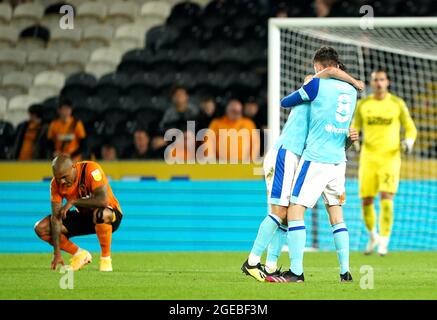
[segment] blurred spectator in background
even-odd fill
[[[134,142],[133,146],[126,151],[124,158],[129,159],[153,159],[154,155],[153,151],[150,147],[150,138],[149,134],[144,128],[139,128],[134,131],[133,138]]]
[[[200,100],[200,110],[196,123],[196,129],[197,131],[203,129],[208,128],[211,122],[216,116],[216,103],[213,97],[205,97]]]
[[[160,135],[153,137],[152,143],[152,147],[155,152],[163,155],[163,152],[168,143],[164,139],[164,135],[166,130],[171,129],[173,124],[176,123],[186,122],[192,120],[196,120],[199,112],[198,108],[194,105],[190,103],[188,93],[185,87],[177,85],[172,88],[171,93],[172,106],[165,112],[161,121],[159,125],[160,131]]]
[[[117,151],[114,145],[110,143],[106,143],[102,145],[101,150],[101,159],[105,161],[114,161],[118,160],[117,153]]]
[[[171,91],[172,106],[165,112],[160,124],[161,129],[165,130],[169,128],[169,124],[176,122],[192,120],[196,120],[199,111],[197,107],[190,103],[187,89],[181,86],[175,86]]]
[[[259,103],[255,97],[249,97],[245,103],[244,106],[244,116],[252,120],[255,124],[258,129],[262,129],[266,128],[266,120],[265,116],[261,110],[260,111],[260,107]]]
[[[284,18],[288,17],[288,13],[286,4],[284,3],[280,3],[277,8],[276,11],[275,16],[278,18]]]
[[[245,102],[244,107],[244,116],[252,120],[255,124],[258,130],[260,128],[260,154],[263,155],[265,150],[264,149],[264,131],[267,127],[267,118],[265,110],[260,107],[260,104],[255,97],[249,97],[247,101]]]
[[[47,159],[47,141],[46,139],[48,126],[42,123],[41,114],[42,110],[42,106],[38,104],[33,104],[28,109],[29,120],[23,122],[18,125],[16,132],[16,137],[13,159],[26,160]]]
[[[58,112],[59,117],[50,123],[48,131],[49,148],[52,152],[52,156],[56,156],[61,153],[68,154],[75,160],[81,160],[82,154],[85,150],[85,143],[86,133],[82,122],[72,116],[72,103],[67,98],[60,101]]]
[[[314,5],[317,18],[318,17],[327,17],[330,15],[332,6],[337,1],[335,0],[315,0]]]
[[[229,161],[230,160],[247,161],[252,159],[252,154],[258,156],[260,146],[259,135],[256,129],[255,123],[250,119],[243,117],[243,105],[238,99],[232,99],[227,103],[225,114],[223,117],[214,119],[211,123],[209,127],[216,134],[216,141],[209,141],[206,143],[210,143],[209,150],[216,150],[216,158]],[[232,133],[229,129],[235,129],[238,136],[231,138]],[[237,138],[238,145],[236,150],[231,141],[236,139]],[[220,150],[225,150],[227,151],[225,155],[221,154]],[[228,129],[223,131],[220,135],[220,129]]]
[[[9,159],[13,156],[11,154],[13,146],[14,140],[14,129],[12,124],[0,118],[0,159]]]

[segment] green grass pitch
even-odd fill
[[[382,258],[376,255],[367,257],[359,253],[352,253],[351,258],[351,267],[354,278],[354,283],[339,283],[337,260],[335,252],[307,252],[304,258],[306,282],[302,284],[288,283],[259,283],[239,270],[248,253],[185,253],[113,253],[113,273],[102,273],[98,271],[98,254],[94,254],[94,261],[82,270],[74,274],[74,289],[61,289],[59,284],[62,274],[49,270],[51,254],[0,254],[0,299],[155,299],[160,300],[211,299],[225,300],[236,299],[284,299],[288,300],[301,299],[437,299],[437,252],[396,252]],[[360,268],[364,265],[370,265],[374,270],[374,288],[365,290],[360,288]],[[279,263],[288,266],[287,254],[283,254]]]

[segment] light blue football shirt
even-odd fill
[[[304,150],[302,156],[303,159],[315,162],[337,164],[346,161],[345,144],[353,114],[355,109],[357,97],[357,91],[353,86],[345,82],[334,79],[324,79],[314,78],[301,88],[281,100],[281,106],[285,108],[293,107],[297,109],[299,106],[299,111],[303,111],[303,106],[309,107],[309,118],[307,113],[308,125],[307,129],[308,133],[304,142]],[[285,127],[284,127],[282,139],[292,141],[296,138],[301,141],[290,129],[284,135]],[[303,124],[303,117],[295,121],[292,128],[297,127],[297,123]],[[296,112],[297,115],[303,116],[303,112]]]
[[[346,161],[345,144],[356,105],[357,97],[357,92],[355,88],[348,83],[334,79],[312,79],[311,90],[301,90],[301,94],[303,101],[311,101],[309,129],[305,149],[302,155],[303,159],[316,162],[323,163],[337,164]]]
[[[291,110],[287,120],[284,126],[283,126],[281,134],[277,140],[275,144],[274,148],[278,150],[282,147],[282,148],[290,151],[299,156],[301,156],[303,152],[305,146],[305,142],[308,134],[308,129],[310,109],[310,102],[302,102]],[[283,105],[283,101],[286,101],[287,97],[281,101],[281,105]]]

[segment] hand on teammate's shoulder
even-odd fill
[[[363,81],[359,80],[357,80],[355,84],[354,85],[354,86],[357,90],[362,91],[365,89],[365,83]]]

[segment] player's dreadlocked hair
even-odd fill
[[[322,65],[326,67],[333,66],[340,68],[341,70],[345,70],[346,69],[345,65],[341,62],[340,63],[339,57],[337,52],[334,48],[326,46],[323,46],[316,51],[313,59],[313,63],[317,62],[322,64]]]

